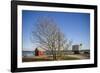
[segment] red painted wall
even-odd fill
[[[38,56],[43,56],[44,54],[44,52],[42,51],[38,51]]]

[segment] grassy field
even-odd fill
[[[22,62],[28,62],[41,61],[54,61],[52,57],[50,56],[35,56],[33,57],[24,57],[22,58]],[[79,60],[80,58],[69,56],[63,56],[65,57],[61,57],[58,59],[56,60]]]

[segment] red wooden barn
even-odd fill
[[[36,48],[35,51],[35,56],[43,56],[44,54],[44,50],[40,48]]]

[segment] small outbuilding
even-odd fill
[[[44,54],[44,50],[41,48],[36,48],[35,51],[35,56],[43,56]]]
[[[73,45],[72,48],[72,52],[73,50],[74,54],[79,54],[80,46],[81,45]]]

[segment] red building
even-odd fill
[[[35,56],[43,56],[44,54],[44,50],[39,48],[36,48],[35,51]]]

